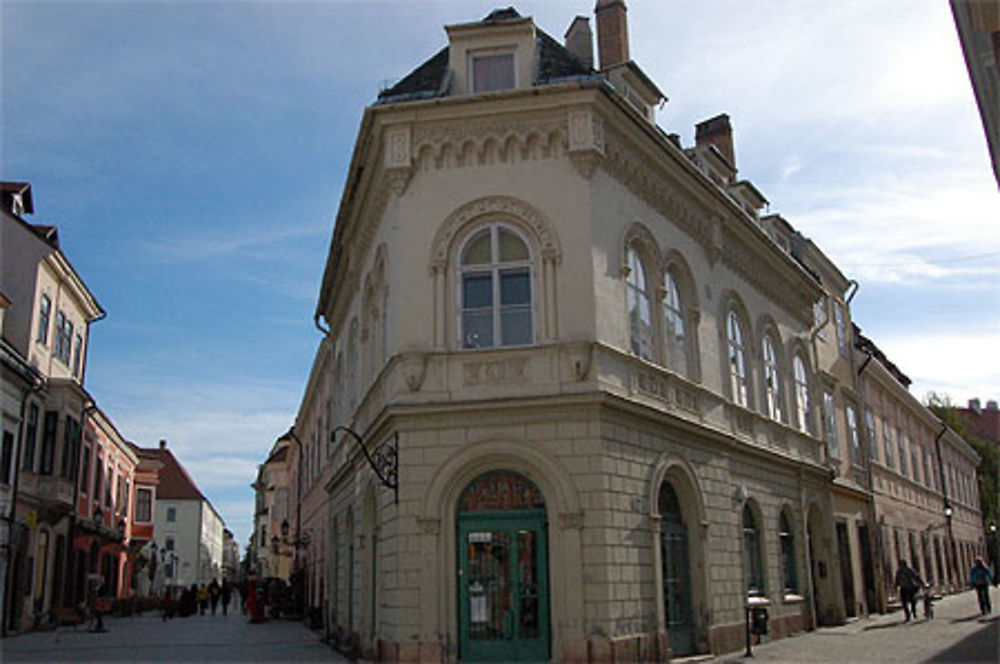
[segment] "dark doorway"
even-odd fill
[[[854,587],[853,572],[847,524],[839,521],[836,526],[838,554],[841,570],[841,576],[846,615],[854,618],[857,614]]]

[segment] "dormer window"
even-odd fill
[[[470,87],[474,93],[479,93],[502,90],[512,89],[516,86],[514,52],[499,53],[493,52],[485,54],[471,54],[470,59]]]

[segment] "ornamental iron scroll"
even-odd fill
[[[330,432],[331,442],[336,443],[336,435],[338,431],[343,431],[352,437],[360,446],[366,459],[382,485],[393,490],[395,504],[398,504],[398,432],[394,433],[391,440],[370,451],[359,434],[346,426],[337,426]]]

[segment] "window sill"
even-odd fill
[[[783,595],[783,603],[788,604],[800,604],[805,602],[805,597],[794,593],[787,593]]]
[[[771,603],[767,597],[763,596],[748,596],[746,602],[746,606],[751,608],[756,607],[760,607],[769,606]]]

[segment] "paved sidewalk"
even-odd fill
[[[744,659],[742,651],[710,660],[719,663],[752,662],[786,664],[840,663],[889,664],[955,663],[966,664],[985,662],[993,664],[1000,661],[1000,620],[997,591],[993,590],[994,612],[990,617],[980,618],[974,591],[968,591],[947,597],[935,603],[935,617],[929,621],[922,618],[905,624],[902,611],[855,620],[843,626],[824,628],[802,635],[753,646],[753,660]],[[918,602],[918,611],[922,617],[922,604]]]
[[[158,614],[119,618],[105,618],[107,633],[90,633],[83,629],[60,628],[56,631],[31,633],[0,640],[0,660],[7,662],[63,661],[68,662],[249,662],[257,661],[306,662],[343,662],[347,661],[320,641],[315,634],[296,621],[279,620],[261,624],[248,624],[246,616],[230,612],[229,616],[195,616],[163,622]]]

